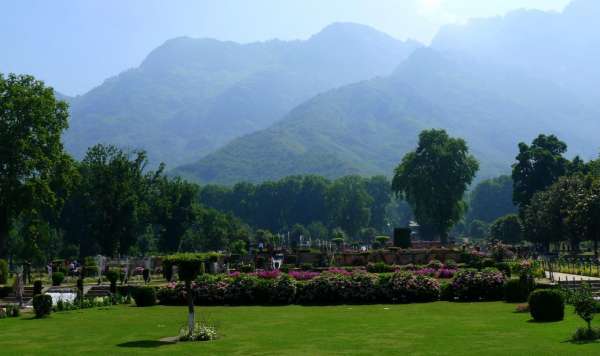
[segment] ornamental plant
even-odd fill
[[[52,299],[50,295],[43,294],[39,294],[34,296],[32,301],[35,314],[37,318],[43,318],[51,313],[52,305]]]
[[[192,282],[201,273],[201,266],[206,258],[205,255],[189,253],[181,253],[166,257],[165,260],[167,266],[177,266],[179,279],[185,283],[185,288],[188,307],[188,329],[190,335],[194,333],[195,321],[195,316],[194,299],[192,291]]]
[[[305,271],[290,271],[288,274],[289,276],[298,281],[305,281],[310,280],[320,275],[320,273],[319,272]]]
[[[64,280],[65,276],[64,277],[64,273],[60,272],[53,272],[51,278],[52,276],[52,285],[55,286],[60,286]]]
[[[546,289],[542,290],[536,290],[531,293],[529,297],[529,301],[530,313],[535,321],[559,321],[564,319],[565,300],[563,294],[555,290]]]
[[[573,301],[575,312],[580,318],[586,322],[588,328],[578,328],[572,339],[578,341],[586,341],[595,340],[600,338],[600,329],[592,328],[591,324],[597,311],[597,306],[592,294],[590,284],[584,283],[574,296]]]
[[[119,279],[119,274],[117,271],[113,270],[108,270],[105,274],[105,276],[109,282],[110,284],[110,290],[112,294],[116,294],[116,284]]]
[[[383,297],[387,302],[398,303],[425,302],[438,300],[440,295],[440,285],[436,280],[430,277],[416,275],[404,272],[397,272],[388,277],[383,277],[380,281],[380,286]]]
[[[498,271],[481,271],[465,270],[457,273],[452,284],[452,288],[455,296],[460,300],[465,301],[492,300],[499,300],[503,298],[505,278],[504,274]]]

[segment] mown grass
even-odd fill
[[[220,339],[212,342],[167,344],[159,339],[176,335],[180,326],[186,322],[186,308],[157,306],[148,308],[121,306],[100,309],[56,313],[45,319],[39,320],[26,315],[19,319],[0,319],[0,354],[29,354],[97,354],[101,355],[157,353],[161,354],[250,355],[452,355],[600,355],[600,343],[575,344],[568,341],[576,327],[584,325],[569,309],[565,321],[553,323],[531,323],[529,314],[514,313],[515,305],[500,302],[484,303],[456,303],[438,302],[425,304],[316,307],[289,306],[283,307],[198,307],[201,315],[217,324],[221,335]]]

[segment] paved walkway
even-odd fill
[[[575,280],[578,281],[582,280],[587,281],[600,281],[600,278],[595,277],[591,277],[578,275],[562,273],[557,272],[553,272],[555,282],[556,281],[563,280],[561,281],[567,280],[571,281]],[[550,272],[546,270],[546,277],[550,279]]]

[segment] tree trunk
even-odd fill
[[[192,292],[191,283],[191,281],[187,280],[189,281],[185,281],[185,286],[187,295],[188,311],[188,327],[190,336],[191,336],[194,330],[195,324],[195,319],[194,300]]]
[[[9,222],[8,211],[4,208],[0,208],[0,258],[5,259],[8,257],[8,248],[7,243],[8,245],[9,231]]]

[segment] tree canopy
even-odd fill
[[[438,236],[443,243],[447,243],[447,235],[449,230],[461,217],[464,212],[463,196],[468,186],[472,181],[478,169],[479,165],[475,157],[470,154],[466,142],[459,138],[452,138],[443,130],[425,130],[419,136],[419,142],[416,150],[405,155],[401,162],[395,170],[392,186],[395,193],[408,201],[412,208],[415,216],[421,227],[421,232],[428,237]]]

